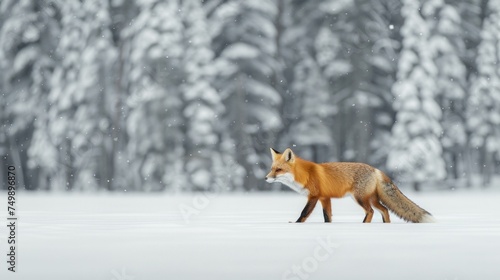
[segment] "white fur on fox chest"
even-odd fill
[[[293,190],[303,195],[307,195],[309,194],[309,190],[305,188],[304,187],[304,186],[294,180],[294,178],[293,174],[289,173],[285,173],[277,176],[276,175],[275,181],[278,182],[285,184]]]

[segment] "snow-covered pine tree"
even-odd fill
[[[45,165],[49,168],[53,168],[53,160],[59,163],[57,167],[58,171],[57,183],[67,189],[80,188],[111,188],[114,175],[113,164],[113,155],[109,152],[112,144],[110,120],[110,94],[112,83],[109,67],[113,64],[115,53],[111,40],[109,10],[106,2],[95,0],[81,2],[77,1],[64,2],[62,9],[62,26],[61,37],[57,50],[60,60],[55,70],[51,82],[52,87],[49,97],[50,106],[48,124],[48,131],[51,138],[49,143],[40,143],[54,145],[45,149],[57,149],[57,159],[45,159]],[[38,155],[40,161],[44,160],[40,155],[43,148],[39,147],[33,153]]]
[[[392,126],[394,122],[395,114],[393,107],[393,97],[391,89],[396,79],[397,66],[400,47],[399,32],[403,21],[400,14],[401,4],[400,0],[375,0],[373,1],[358,1],[359,14],[354,17],[361,21],[356,25],[360,33],[365,34],[364,39],[360,40],[363,47],[360,51],[367,66],[361,64],[362,68],[366,67],[366,77],[363,82],[365,86],[363,90],[369,101],[367,105],[368,109],[367,118],[360,120],[358,126],[362,128],[366,139],[369,143],[367,162],[385,170],[390,147],[387,143],[390,142]],[[361,141],[360,146],[367,145]]]
[[[360,83],[364,78],[365,72],[357,73],[361,76],[356,76],[354,66],[358,60],[354,61],[354,56],[360,56],[360,53],[353,54],[357,34],[352,11],[355,10],[353,1],[340,3],[336,1],[313,2],[316,6],[317,11],[311,10],[311,17],[316,19],[311,28],[318,31],[313,39],[312,52],[321,70],[321,78],[325,80],[330,98],[331,109],[328,110],[331,118],[327,120],[330,133],[335,145],[330,145],[330,155],[334,155],[335,159],[342,161],[349,160],[356,160],[356,143],[358,139],[353,139],[360,122],[356,123],[354,113],[360,107],[352,108],[352,104],[358,103],[354,100],[358,97]],[[314,15],[320,11],[321,16]]]
[[[182,93],[179,86],[185,78],[182,65],[180,60],[183,53],[182,36],[182,24],[179,14],[179,3],[175,1],[158,1],[142,1],[139,6],[140,12],[123,33],[123,39],[127,41],[127,46],[129,59],[125,68],[125,76],[128,83],[129,96],[127,102],[129,109],[127,121],[127,129],[129,140],[127,146],[128,159],[130,163],[129,181],[134,183],[130,187],[148,191],[168,188],[174,190],[183,190],[187,187],[184,169],[184,146],[185,138],[182,111]]]
[[[181,62],[184,80],[180,88],[182,94],[184,125],[185,133],[184,152],[185,171],[188,175],[188,190],[207,190],[222,187],[215,185],[214,179],[224,176],[216,172],[224,170],[219,142],[221,136],[220,131],[220,120],[224,108],[219,94],[212,86],[214,76],[213,61],[213,53],[211,49],[211,39],[208,32],[206,16],[200,1],[196,0],[181,0],[180,11],[180,16],[183,24],[182,39],[183,50]]]
[[[388,168],[396,173],[398,179],[412,182],[415,190],[419,190],[420,184],[426,181],[443,179],[446,175],[445,165],[442,156],[442,148],[439,138],[443,132],[439,122],[442,112],[436,101],[437,88],[435,80],[437,69],[434,62],[435,52],[428,44],[431,35],[428,23],[423,19],[421,13],[421,1],[404,0],[402,10],[402,14],[405,20],[401,30],[403,41],[403,47],[398,65],[397,81],[394,85],[392,90],[395,97],[394,107],[397,113],[392,135],[391,151],[388,158]]]
[[[277,146],[284,147],[296,145],[296,151],[305,157],[318,161],[330,160],[333,148],[332,127],[332,116],[338,111],[331,99],[331,87],[322,67],[326,67],[333,60],[340,63],[328,68],[333,71],[336,65],[343,71],[343,61],[338,60],[339,40],[324,24],[325,20],[333,9],[329,4],[334,1],[319,2],[315,1],[284,1],[283,6],[281,27],[283,35],[281,41],[282,48],[281,52],[288,70],[284,72],[285,79],[290,86],[282,93],[283,99],[281,109],[281,113],[283,120],[283,126]],[[342,8],[332,13],[341,12]],[[343,3],[336,7],[343,7]]]
[[[448,0],[445,2],[449,5],[456,6],[456,8],[460,14],[461,33],[465,48],[464,52],[460,54],[464,64],[466,65],[466,74],[467,82],[469,85],[471,79],[477,72],[476,58],[478,46],[481,40],[480,36],[484,18],[483,19],[484,14],[483,9],[486,10],[487,0]]]
[[[467,105],[467,125],[470,132],[470,143],[471,147],[479,151],[480,170],[483,176],[483,184],[488,185],[494,172],[494,160],[500,161],[500,71],[498,66],[500,62],[500,0],[490,0],[488,3],[488,14],[483,26],[481,34],[481,42],[479,46],[477,60],[478,73],[476,78],[472,82],[470,95]]]
[[[290,108],[284,108],[289,109],[290,114],[295,114],[296,118],[292,123],[287,140],[299,146],[299,150],[307,150],[311,153],[310,158],[316,161],[327,161],[328,159],[324,154],[332,142],[330,123],[331,117],[335,112],[335,108],[331,103],[330,97],[326,80],[322,75],[321,69],[316,61],[306,49],[299,53],[300,59],[294,68],[294,78],[291,87],[294,97],[293,103],[297,106]]]
[[[386,142],[393,119],[392,100],[390,89],[395,80],[397,64],[397,50],[399,46],[395,38],[400,21],[399,15],[400,5],[399,1],[374,0],[370,1],[354,0],[342,10],[338,10],[339,3],[332,1],[331,6],[337,7],[337,14],[332,13],[328,22],[331,31],[339,42],[335,59],[325,63],[325,74],[328,78],[332,89],[334,103],[339,107],[339,113],[334,116],[334,134],[338,139],[338,155],[341,160],[350,160],[370,162],[379,166],[384,164],[388,153]],[[331,75],[332,71],[342,60],[337,75]]]
[[[60,20],[59,5],[58,1],[47,1],[25,0],[17,1],[5,0],[0,3],[1,22],[0,27],[0,64],[2,82],[0,82],[2,94],[2,124],[9,124],[2,128],[0,139],[4,146],[10,153],[10,164],[14,163],[19,171],[20,185],[25,185],[27,189],[34,189],[39,186],[45,189],[43,170],[36,168],[26,172],[28,168],[35,168],[35,164],[28,164],[28,149],[38,141],[31,141],[37,135],[37,131],[33,137],[33,127],[38,131],[40,127],[44,123],[48,104],[47,99],[49,88],[49,81],[54,65],[54,48],[58,41]]]
[[[126,125],[126,120],[129,113],[129,108],[126,103],[127,97],[129,96],[128,85],[128,77],[125,69],[129,56],[127,51],[128,41],[122,36],[125,29],[129,27],[139,12],[138,1],[132,0],[124,0],[120,1],[110,1],[110,12],[111,23],[110,28],[116,53],[116,59],[115,63],[110,70],[112,74],[110,76],[114,82],[113,96],[109,114],[111,118],[111,123],[112,131],[111,135],[113,139],[111,151],[114,156],[114,170],[115,176],[113,179],[113,188],[121,190],[129,188],[130,160],[127,162],[128,155],[127,150],[127,145],[128,139]]]
[[[391,1],[350,1],[344,2],[332,1],[310,2],[293,2],[294,20],[297,24],[291,28],[288,37],[297,39],[295,49],[305,49],[313,55],[321,70],[317,79],[326,81],[330,107],[327,111],[329,116],[324,121],[337,145],[330,144],[324,154],[334,155],[338,160],[351,160],[383,162],[388,151],[379,145],[387,140],[392,119],[392,98],[388,92],[395,78],[397,43],[390,25],[396,24],[394,13],[399,13],[398,4]],[[296,51],[290,59],[292,67],[300,64],[295,61],[303,56]],[[376,131],[380,127],[386,132]],[[314,87],[309,90],[314,92]]]
[[[459,169],[463,170],[463,159],[462,154],[465,148],[467,140],[465,128],[465,108],[466,68],[461,57],[465,52],[465,48],[462,30],[461,18],[456,6],[446,3],[442,0],[436,0],[432,1],[427,1],[422,9],[426,20],[431,30],[431,35],[429,39],[429,48],[435,50],[435,57],[434,61],[437,68],[437,72],[435,77],[437,89],[436,97],[443,112],[441,123],[443,130],[443,136],[440,138],[443,149],[444,157],[448,171],[448,176],[458,180],[460,175]]]
[[[280,94],[273,86],[276,69],[280,69],[276,59],[276,28],[273,22],[277,14],[276,4],[272,1],[266,0],[250,1],[230,0],[219,4],[218,8],[211,14],[210,21],[211,33],[213,37],[213,48],[215,52],[217,77],[215,86],[219,91],[227,109],[223,119],[228,119],[228,128],[232,133],[235,144],[236,160],[246,171],[244,186],[245,190],[255,189],[264,184],[263,178],[267,171],[269,159],[268,150],[275,142],[276,136],[282,124],[278,109],[282,101]]]
[[[470,97],[471,88],[478,72],[477,60],[478,52],[478,47],[481,41],[481,31],[485,20],[487,8],[487,0],[459,0],[457,1],[450,1],[450,4],[455,4],[460,12],[462,35],[465,48],[464,53],[461,54],[461,58],[466,68],[466,96],[464,102],[467,104]],[[466,187],[472,187],[472,175],[477,172],[478,162],[472,158],[478,155],[478,151],[470,146],[472,145],[467,145],[463,151],[464,163],[464,169],[466,180]],[[468,143],[470,140],[470,132],[467,126],[467,121],[464,119],[464,125],[466,128]],[[467,105],[465,105],[465,109],[462,113],[467,119]]]
[[[304,157],[315,160],[325,160],[328,156],[324,151],[326,139],[331,140],[328,129],[322,129],[327,127],[327,116],[331,113],[324,110],[329,105],[327,88],[324,84],[325,80],[317,63],[314,56],[314,41],[318,32],[316,24],[321,22],[324,13],[317,8],[317,2],[282,1],[278,7],[280,12],[279,22],[281,38],[279,42],[281,47],[279,51],[288,70],[283,72],[287,84],[283,84],[286,88],[281,94],[283,99],[280,109],[283,124],[276,147],[284,147],[296,146],[295,151]],[[323,109],[317,111],[318,105]],[[314,103],[320,100],[324,103]]]

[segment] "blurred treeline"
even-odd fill
[[[425,186],[454,187],[489,184],[500,164],[500,0],[328,0],[324,1],[290,0],[85,0],[0,0],[0,153],[2,164],[0,179],[5,188],[7,164],[15,164],[20,185],[29,190],[95,190],[138,191],[263,190],[281,188],[266,184],[263,179],[270,164],[269,147],[281,150],[290,146],[301,157],[317,161],[359,161],[371,164],[394,176],[398,182],[418,189]]]

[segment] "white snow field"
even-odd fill
[[[441,279],[500,279],[500,192],[438,192],[418,194],[403,190],[411,199],[434,215],[439,222],[432,224],[412,224],[403,222],[392,215],[393,224],[383,224],[378,212],[372,224],[362,224],[363,210],[348,198],[333,200],[333,224],[322,223],[322,212],[319,204],[308,221],[302,224],[289,223],[297,218],[306,201],[305,197],[292,193],[230,194],[205,197],[202,193],[191,195],[145,194],[33,194],[21,192],[17,194],[19,223],[17,235],[18,243],[16,273],[7,271],[6,202],[6,193],[0,193],[1,225],[0,252],[3,256],[0,266],[0,279],[97,279],[110,280],[191,279]]]

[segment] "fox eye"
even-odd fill
[[[277,172],[281,172],[283,170],[281,168],[277,168],[276,171]]]

